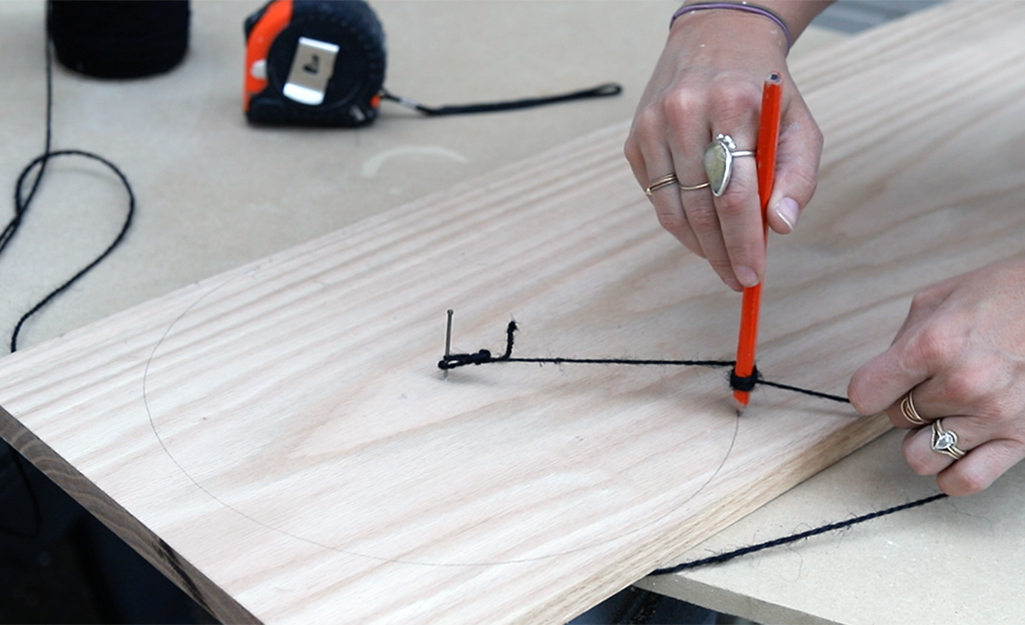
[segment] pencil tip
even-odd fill
[[[740,417],[746,409],[747,405],[746,403],[734,397],[733,401],[733,405],[736,411],[736,416]]]
[[[739,411],[743,411],[749,403],[749,392],[734,389],[732,395],[734,405]]]

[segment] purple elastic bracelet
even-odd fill
[[[695,11],[713,9],[722,9],[737,10],[751,13],[763,16],[769,18],[777,24],[783,32],[786,38],[788,52],[792,45],[792,41],[789,29],[781,17],[774,12],[766,8],[744,2],[710,2],[687,5],[682,7],[673,14],[670,24],[670,30],[678,17],[687,13]]]

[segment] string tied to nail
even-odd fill
[[[445,355],[438,363],[439,368],[445,370],[452,369],[463,366],[487,364],[495,360],[490,350],[482,349],[477,352],[470,354],[453,354]]]

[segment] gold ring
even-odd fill
[[[675,173],[670,173],[650,183],[650,184],[645,190],[645,194],[650,197],[653,192],[663,188],[674,184],[678,184],[678,180]]]
[[[967,453],[956,446],[958,438],[955,432],[943,429],[941,423],[942,419],[938,419],[932,423],[932,449],[937,452],[947,455],[956,460],[962,459]]]
[[[901,401],[899,407],[902,414],[908,421],[916,425],[926,425],[927,421],[918,414],[915,408],[912,397],[912,391],[909,391]]]
[[[649,197],[656,191],[665,187],[675,184],[679,185],[681,191],[689,191],[701,189],[708,187],[709,183],[707,182],[692,186],[680,184],[674,172],[664,176],[652,182],[645,190],[645,195]]]

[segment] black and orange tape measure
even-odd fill
[[[386,57],[383,28],[373,10],[363,1],[301,0],[273,0],[245,21],[247,43],[244,109],[249,120],[256,123],[337,126],[360,126],[372,122],[377,115],[385,73]]]
[[[623,89],[617,84],[608,83],[589,89],[552,96],[497,102],[437,107],[429,107],[407,98],[394,96],[383,87],[386,65],[385,37],[381,23],[369,5],[361,0],[272,0],[245,21],[247,47],[243,109],[251,123],[270,124],[356,127],[371,123],[377,117],[381,100],[389,100],[430,116],[507,111],[572,100],[618,95]]]

